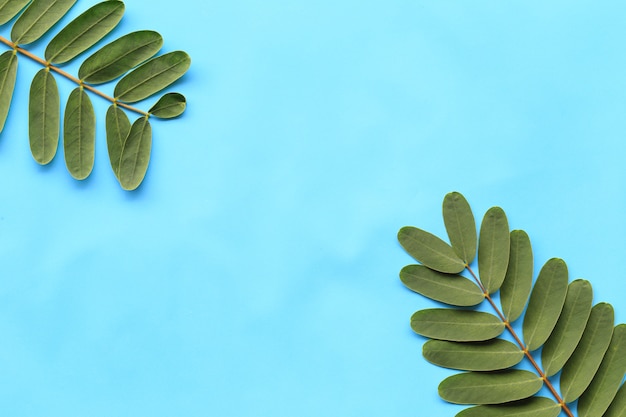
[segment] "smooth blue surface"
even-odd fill
[[[567,260],[572,278],[584,277],[593,283],[596,300],[614,303],[618,321],[626,321],[624,258],[626,251],[626,165],[626,68],[624,2],[456,1],[177,1],[127,1],[127,11],[117,35],[140,29],[156,29],[165,37],[164,52],[183,48],[192,56],[192,70],[171,89],[187,95],[188,110],[180,120],[153,123],[154,141],[151,165],[145,183],[134,194],[121,191],[108,165],[103,123],[107,102],[94,98],[99,125],[95,171],[87,181],[77,182],[67,174],[61,150],[50,166],[40,168],[30,156],[27,135],[28,88],[38,65],[21,57],[16,93],[0,144],[0,408],[6,416],[234,416],[452,416],[460,409],[438,399],[436,384],[450,372],[428,364],[420,355],[424,340],[410,332],[409,315],[432,304],[402,287],[397,272],[411,261],[395,241],[398,228],[411,224],[444,236],[440,201],[448,191],[459,190],[468,198],[478,219],[492,204],[505,208],[512,228],[525,228],[533,241],[537,268],[554,255]],[[95,1],[79,1],[68,17],[76,16]],[[73,86],[59,79],[64,101]],[[32,46],[41,55],[46,41]],[[77,63],[64,67],[75,74]]]

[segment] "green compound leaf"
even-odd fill
[[[110,32],[120,21],[124,12],[124,4],[122,1],[108,0],[95,5],[76,18],[60,31],[51,41],[48,45],[45,51],[45,57],[47,61],[56,64],[66,63],[94,45]]]
[[[618,390],[626,372],[626,325],[622,324],[614,328],[611,341],[600,366],[587,390],[581,396],[578,401],[578,409],[579,417],[590,417],[601,416],[607,409],[613,400]]]
[[[434,364],[442,367],[467,371],[494,371],[509,368],[517,364],[523,359],[524,355],[519,347],[510,342],[500,339],[494,339],[485,342],[463,343],[435,340],[431,340],[426,343],[423,348],[423,355],[425,359]]]
[[[453,248],[456,253],[466,264],[470,264],[476,256],[477,245],[476,226],[473,214],[467,201],[459,192],[454,192],[446,195],[443,204],[443,217],[447,233]]]
[[[163,40],[160,34],[154,31],[137,31],[126,35],[108,44],[96,52],[84,61],[79,70],[79,78],[85,82],[92,84],[98,84],[111,81],[121,76],[136,66],[155,55],[160,49],[163,43]]]
[[[454,375],[445,379],[439,386],[439,394],[442,399],[449,402],[459,404],[500,404],[523,399],[533,396],[541,389],[543,382],[539,377],[531,372],[522,370],[509,370],[498,372],[471,372]]]
[[[29,140],[31,152],[34,159],[40,164],[45,165],[52,161],[57,152],[60,132],[60,101],[58,88],[55,79],[47,68],[43,68],[35,76],[31,85],[29,101]]]
[[[562,312],[556,325],[552,333],[542,349],[542,365],[547,376],[551,376],[557,373],[564,365],[571,355],[578,344],[581,338],[591,311],[593,294],[591,285],[588,281],[582,280],[576,280],[569,284]]]
[[[498,208],[493,208],[485,215],[479,236],[478,260],[480,276],[476,276],[468,266],[469,275],[482,282],[486,291],[496,291],[500,274],[492,271],[504,271],[504,280],[500,288],[501,311],[490,294],[483,294],[495,315],[466,308],[442,308],[417,311],[411,318],[411,327],[418,334],[433,339],[426,342],[423,348],[424,358],[435,365],[468,372],[447,378],[440,385],[439,394],[446,401],[462,404],[479,404],[456,414],[461,417],[556,417],[562,413],[576,417],[626,417],[626,386],[623,382],[626,371],[626,323],[613,328],[614,313],[611,304],[600,303],[592,307],[593,294],[590,282],[578,279],[568,285],[568,270],[564,260],[551,258],[542,268],[533,287],[533,256],[530,240],[525,232],[518,230],[508,233],[508,251],[505,263],[503,255],[491,256],[506,245],[501,243],[508,227],[504,213]],[[401,279],[408,288],[434,300],[453,304],[470,303],[459,289],[472,281],[449,270],[460,268],[468,252],[464,248],[463,229],[458,218],[469,218],[467,201],[458,193],[449,193],[444,200],[444,219],[453,247],[427,232],[413,227],[403,227],[398,234],[398,239],[408,253],[424,265],[407,265],[400,273]],[[538,371],[532,372],[513,369],[525,358]],[[524,317],[522,338],[510,323],[520,317]],[[533,396],[544,386],[555,400]],[[498,337],[506,328],[507,336],[516,344]],[[560,384],[556,384],[551,377],[560,372]],[[533,351],[542,347],[541,361]],[[577,400],[578,414],[574,414],[572,403]],[[436,272],[442,266],[448,270]]]
[[[34,42],[42,36],[58,22],[71,8],[76,2],[76,0],[34,0],[19,17],[13,26],[11,33],[11,39],[15,44],[24,45]]]
[[[508,265],[510,248],[510,239],[508,222],[504,211],[498,207],[493,207],[486,212],[481,226],[478,247],[478,266],[480,275],[480,279],[488,293],[493,293],[498,290],[504,281]]]
[[[178,93],[168,93],[163,96],[150,108],[149,113],[156,117],[164,119],[177,117],[183,113],[186,107],[186,100],[184,96]]]
[[[78,87],[71,92],[66,106],[64,122],[64,146],[66,166],[71,175],[76,179],[81,180],[87,178],[91,172],[93,168],[95,153],[95,116],[93,107],[89,97],[82,88]]]
[[[0,26],[8,22],[20,12],[31,0],[0,0]]]
[[[433,300],[456,306],[472,306],[478,304],[484,300],[484,295],[478,286],[471,281],[458,275],[454,275],[444,274],[430,269],[422,265],[408,265],[401,270],[400,277],[406,287]]]
[[[626,417],[626,385],[622,384],[621,388],[618,391],[614,398],[614,399],[609,408],[606,412],[603,417]]]
[[[560,259],[554,258],[548,261],[542,268],[532,291],[523,324],[523,333],[524,341],[530,351],[534,350],[543,345],[550,335],[555,326],[561,312],[566,296],[568,284],[568,274],[567,267],[564,261]]]
[[[14,89],[16,80],[17,66],[17,57],[14,51],[5,51],[0,57],[0,132],[3,130],[9,110],[12,99]]]
[[[482,405],[464,410],[457,414],[456,417],[557,417],[561,412],[561,408],[556,402],[544,397],[534,397],[505,404],[493,405]]]
[[[152,59],[138,67],[119,81],[114,90],[114,96],[120,101],[130,103],[137,102],[162,90],[182,76],[186,72],[190,66],[191,62],[189,55],[185,52],[181,51],[174,51]]]
[[[128,117],[125,112],[115,105],[111,105],[108,110],[106,116],[106,127],[107,145],[111,168],[119,182],[119,169],[122,150],[131,129],[131,125]]]
[[[533,255],[530,240],[526,232],[519,230],[515,230],[510,233],[510,248],[509,261],[505,279],[500,289],[500,296],[503,313],[509,322],[517,320],[521,315],[528,300],[532,285],[533,271]]]
[[[489,313],[467,310],[443,309],[427,309],[416,312],[411,318],[411,326],[414,332],[423,336],[430,338],[450,341],[465,342],[483,341],[495,338],[501,334],[506,326],[495,316]]]
[[[120,183],[123,189],[128,190],[134,190],[140,185],[144,178],[149,164],[152,138],[151,128],[148,117],[143,117],[136,120],[131,127],[129,134],[124,144],[120,158],[120,164],[118,173]]]
[[[465,263],[456,254],[452,247],[439,238],[429,233],[414,227],[402,227],[398,233],[398,240],[409,255],[427,267],[443,273],[457,274],[465,269]]]
[[[560,385],[562,396],[565,402],[569,403],[577,399],[587,388],[599,367],[609,345],[613,331],[614,313],[612,306],[606,303],[599,303],[593,307],[581,339],[573,354],[563,368],[561,374],[560,381]]]

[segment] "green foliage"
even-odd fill
[[[62,131],[65,162],[68,170],[73,177],[79,180],[87,178],[93,169],[95,154],[96,116],[91,102],[90,93],[112,102],[105,119],[107,146],[113,172],[123,189],[134,190],[141,184],[147,171],[152,145],[152,128],[149,120],[150,116],[165,119],[179,117],[186,109],[186,98],[179,93],[169,92],[160,97],[146,112],[130,105],[159,93],[184,75],[191,65],[190,57],[184,51],[174,51],[155,57],[163,44],[162,36],[155,31],[143,30],[126,34],[101,47],[85,59],[78,70],[78,79],[58,66],[72,61],[107,37],[122,19],[125,9],[124,2],[117,0],[106,0],[92,6],[62,28],[46,45],[44,58],[39,58],[24,48],[46,35],[73,7],[77,0],[0,0],[0,26],[14,20],[10,40],[0,37],[0,42],[11,49],[0,55],[0,134],[3,129],[10,109],[17,73],[18,56],[23,55],[42,65],[42,69],[35,75],[30,88],[28,129],[31,152],[37,164],[49,164],[55,157]],[[59,75],[78,85],[69,96],[63,110],[55,75]],[[121,77],[113,88],[113,95],[109,96],[93,86],[110,82]],[[127,112],[140,114],[131,125]],[[61,130],[61,110],[65,111]]]
[[[568,283],[568,268],[563,260],[554,258],[544,263],[533,285],[533,253],[528,235],[519,229],[510,232],[506,215],[500,207],[490,208],[484,217],[476,244],[476,225],[469,205],[462,195],[456,192],[446,195],[443,204],[443,216],[450,244],[427,232],[413,227],[403,227],[398,234],[399,243],[422,265],[407,265],[400,271],[400,278],[407,288],[435,301],[448,304],[449,308],[434,308],[416,311],[411,318],[411,327],[418,334],[430,339],[423,346],[423,356],[432,364],[462,371],[445,379],[439,386],[439,396],[450,403],[476,405],[458,412],[457,417],[557,417],[561,412],[570,417],[626,417],[626,389],[623,382],[626,371],[626,324],[614,325],[613,306],[602,302],[594,305],[591,283],[581,279]],[[522,317],[523,337],[518,335],[511,324]],[[517,369],[518,364],[525,358],[535,372]],[[554,399],[535,396],[545,385]],[[494,314],[482,311],[481,305],[485,300]],[[477,250],[478,275],[472,266]],[[500,307],[492,295],[500,290]],[[462,275],[464,270],[469,274],[469,278]]]

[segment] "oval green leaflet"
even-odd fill
[[[491,405],[483,405],[466,409],[457,414],[457,417],[557,417],[561,412],[561,407],[556,402],[544,397],[534,397],[528,399],[520,400],[505,404]]]
[[[626,371],[626,355],[623,354],[626,347],[626,325],[622,324],[614,328],[610,344],[596,373],[591,383],[588,388],[581,396],[578,401],[578,407],[579,417],[592,417],[604,414],[613,400],[624,378]]]
[[[483,342],[453,342],[438,340],[431,340],[425,343],[422,353],[426,360],[438,366],[454,369],[469,371],[491,371],[509,368],[517,364],[522,360],[524,355],[520,348],[512,343],[501,339],[494,339]]]
[[[138,119],[134,122],[124,143],[120,157],[118,174],[120,183],[123,189],[128,190],[134,190],[140,185],[147,171],[151,151],[152,135],[151,127],[147,116]]]
[[[59,64],[67,62],[74,58],[94,45],[103,38],[118,24],[122,17],[124,12],[124,3],[116,0],[108,0],[95,5],[76,18],[60,31],[51,41],[48,45],[45,51],[45,57],[48,62],[55,64]]]
[[[60,132],[60,101],[58,88],[54,78],[50,73],[49,69],[45,68],[40,70],[35,76],[31,85],[29,104],[29,140],[32,156],[40,164],[47,164],[52,161],[57,151]]]
[[[163,43],[163,39],[160,34],[154,31],[145,30],[130,33],[106,45],[85,60],[78,72],[79,78],[85,82],[92,84],[99,84],[111,81],[121,76],[139,64],[152,57],[160,50]]]
[[[567,267],[564,261],[556,258],[552,258],[543,266],[532,290],[523,324],[523,332],[524,340],[529,350],[533,350],[537,349],[543,345],[550,335],[559,318],[566,297],[568,282],[568,272]]]
[[[119,182],[119,171],[120,161],[124,144],[130,132],[131,126],[130,121],[125,112],[115,105],[111,105],[108,110],[106,116],[106,126],[107,146],[111,167]]]
[[[11,33],[11,38],[14,43],[20,45],[25,45],[36,41],[55,25],[69,10],[76,2],[76,0],[33,0],[23,13],[19,17],[13,26]]]
[[[31,0],[0,0],[0,26],[8,22],[16,16]]]
[[[17,57],[14,51],[5,51],[0,57],[0,132],[3,130],[9,110],[12,98],[16,80],[17,68]]]
[[[93,106],[89,97],[82,88],[78,87],[72,91],[68,99],[64,120],[64,143],[65,159],[67,168],[70,173],[75,179],[82,180],[88,177],[93,168],[95,155],[95,116]]]
[[[591,284],[585,280],[576,280],[569,284],[563,308],[558,321],[552,333],[543,347],[542,354],[542,366],[547,376],[551,376],[557,373],[565,364],[578,344],[582,335],[591,311],[593,294]]]
[[[427,309],[416,312],[411,318],[411,327],[417,333],[428,338],[452,341],[461,341],[466,342],[483,341],[495,338],[501,334],[505,327],[503,323],[495,316],[491,314],[483,312],[467,310],[457,310],[441,308]]]
[[[444,222],[451,245],[458,256],[463,260],[465,264],[470,264],[476,256],[477,244],[476,226],[472,211],[467,201],[464,196],[457,192],[452,192],[445,196],[442,209]]]
[[[123,102],[132,103],[142,100],[165,88],[182,76],[188,69],[191,63],[189,55],[182,51],[175,51],[157,57],[150,60],[140,66],[121,79],[115,87],[114,94],[116,99]]]
[[[186,107],[186,100],[184,96],[178,93],[168,93],[164,95],[150,108],[149,113],[155,117],[164,119],[177,117],[183,113]]]
[[[502,310],[503,314],[509,322],[513,322],[519,318],[525,307],[532,287],[533,271],[533,257],[531,244],[528,235],[522,230],[513,230],[510,234],[510,249],[508,266],[504,281],[500,289],[500,294]]]
[[[572,355],[563,367],[560,378],[560,385],[563,398],[568,403],[573,401],[582,395],[589,385],[598,369],[611,340],[614,321],[614,312],[612,306],[606,303],[599,303],[593,307],[582,336]]]
[[[470,372],[454,375],[445,379],[439,386],[439,393],[442,399],[449,402],[459,404],[500,404],[523,399],[533,396],[540,390],[543,384],[541,379],[531,372],[523,370],[509,370],[496,372]]]
[[[398,240],[403,247],[412,257],[431,269],[444,273],[457,274],[465,269],[465,263],[456,254],[452,247],[437,237],[423,230],[413,227],[402,227],[398,233]]]
[[[478,249],[478,266],[480,274],[480,279],[484,287],[488,293],[492,293],[498,290],[504,281],[509,260],[510,244],[508,221],[504,212],[500,207],[493,207],[486,212],[482,222],[479,236]]]
[[[484,295],[478,286],[471,281],[458,275],[444,274],[430,269],[422,265],[408,265],[401,270],[400,277],[406,287],[431,299],[451,305],[462,306],[472,306],[478,304],[484,300]]]

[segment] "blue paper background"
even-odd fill
[[[554,255],[567,260],[572,278],[585,277],[594,285],[595,300],[614,303],[618,322],[626,320],[622,266],[626,247],[624,142],[626,105],[625,3],[616,1],[593,2],[368,0],[364,1],[177,1],[130,2],[117,36],[139,29],[155,29],[165,36],[164,52],[183,48],[193,57],[192,69],[171,88],[188,96],[188,110],[180,120],[153,122],[154,146],[148,177],[136,193],[121,191],[109,167],[102,120],[108,104],[94,97],[99,124],[96,163],[92,176],[82,183],[71,179],[64,166],[62,149],[50,166],[40,167],[31,159],[27,135],[28,87],[39,66],[21,57],[15,96],[0,145],[0,411],[6,416],[380,416],[453,415],[460,409],[437,398],[437,383],[451,372],[429,365],[420,355],[423,339],[410,332],[409,315],[432,304],[402,287],[397,272],[411,261],[395,241],[398,228],[411,224],[444,236],[440,202],[447,191],[460,190],[471,203],[478,220],[492,204],[505,208],[512,228],[525,228],[533,241],[537,268]],[[63,23],[95,2],[80,1]],[[64,101],[73,86],[59,78]],[[41,54],[50,35],[31,49]],[[75,74],[79,63],[64,67]],[[0,33],[8,37],[9,24]]]

